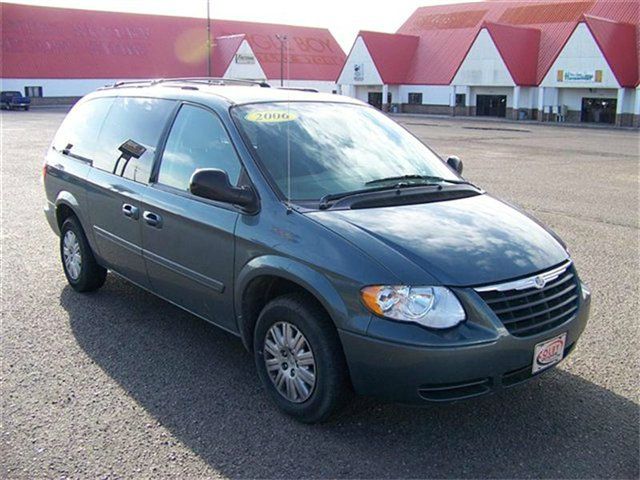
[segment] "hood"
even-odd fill
[[[426,274],[425,282],[432,278],[447,286],[470,286],[494,283],[531,274],[551,267],[567,259],[567,252],[550,231],[522,212],[488,195],[484,195],[433,203],[353,210],[327,210],[307,214],[320,223],[346,238],[395,273],[399,278],[404,279],[403,270],[411,271],[418,267]]]

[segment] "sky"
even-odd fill
[[[210,0],[212,18],[272,23],[277,23],[328,28],[347,54],[359,29],[393,33],[420,6],[457,3],[476,0],[394,0],[381,2],[345,0],[317,0],[313,2],[302,0]],[[206,17],[206,0],[18,0],[8,0],[12,3],[101,10],[197,17]]]

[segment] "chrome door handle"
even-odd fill
[[[155,213],[147,211],[143,212],[143,217],[146,223],[151,226],[157,228],[161,228],[162,226],[162,220],[161,216]]]
[[[133,219],[136,220],[139,218],[139,208],[134,206],[130,204],[123,204],[122,207],[122,212],[125,216]]]

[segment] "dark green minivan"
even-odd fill
[[[99,289],[109,271],[238,336],[255,358],[257,373],[278,408],[304,422],[322,422],[354,392],[400,402],[420,404],[466,399],[517,385],[559,363],[575,346],[587,322],[590,298],[561,239],[534,219],[462,178],[462,162],[454,156],[445,161],[384,114],[352,98],[209,79],[175,79],[158,81],[120,83],[85,96],[68,114],[48,151],[44,171],[47,220],[60,238],[60,253],[67,280],[79,293]]]

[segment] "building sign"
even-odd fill
[[[364,64],[360,63],[361,64],[355,64],[354,67],[354,75],[353,77],[354,81],[363,81],[364,79]]]
[[[238,64],[255,64],[255,58],[253,55],[249,54],[236,54],[235,57],[235,63]]]
[[[557,81],[571,83],[576,82],[585,83],[602,83],[602,70],[588,71],[590,72],[580,71],[582,72],[573,71],[557,70]]]

